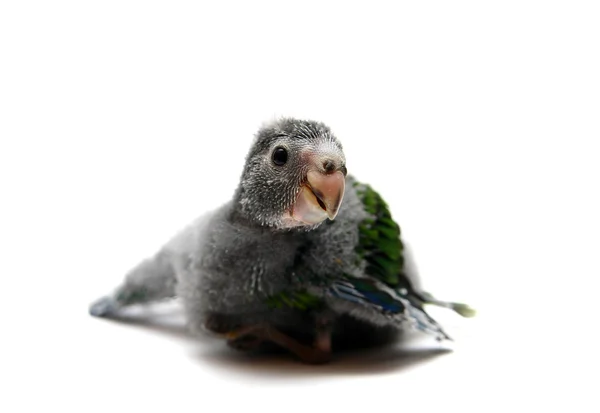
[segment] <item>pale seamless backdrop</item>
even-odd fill
[[[593,2],[338,2],[148,2],[123,0],[100,2],[3,2],[0,6],[0,91],[1,273],[3,278],[0,411],[129,412],[278,411],[540,411],[550,406],[580,412],[599,410],[594,381],[585,377],[598,369],[595,296],[598,276],[598,212],[600,80],[598,5]],[[420,335],[386,351],[345,355],[325,367],[303,366],[288,358],[247,358],[231,352],[218,340],[189,338],[175,304],[152,310],[159,316],[152,324],[147,311],[133,314],[143,326],[89,318],[86,306],[120,282],[124,273],[198,215],[231,197],[254,132],[262,122],[281,115],[311,118],[328,123],[344,144],[350,173],[374,186],[387,200],[413,248],[426,288],[443,299],[465,301],[480,310],[477,319],[464,319],[436,307],[430,310],[457,340],[442,346]]]

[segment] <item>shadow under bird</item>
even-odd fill
[[[411,272],[409,251],[386,203],[376,191],[347,174],[346,161],[341,143],[324,123],[312,121],[284,118],[265,125],[258,132],[247,156],[239,185],[231,201],[197,219],[167,242],[156,254],[143,261],[126,275],[124,282],[113,293],[98,300],[88,309],[93,316],[116,316],[124,307],[178,297],[182,300],[188,325],[192,332],[208,331],[223,337],[234,349],[249,350],[268,344],[284,348],[306,363],[324,363],[331,359],[333,336],[352,336],[352,330],[369,331],[414,328],[433,335],[441,340],[449,338],[442,328],[423,308],[426,303],[449,308],[466,317],[474,316],[474,311],[465,304],[439,301],[421,289],[416,274]]]

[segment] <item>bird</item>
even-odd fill
[[[283,349],[305,363],[322,364],[332,360],[332,337],[341,331],[348,336],[364,327],[374,331],[389,329],[400,331],[415,329],[434,336],[437,340],[452,340],[440,324],[427,313],[425,306],[430,304],[448,308],[465,317],[475,316],[475,310],[463,303],[441,301],[420,287],[420,279],[412,264],[412,253],[386,201],[371,185],[360,181],[348,172],[343,147],[328,125],[320,121],[283,117],[264,123],[254,135],[239,181],[232,198],[217,208],[201,215],[177,233],[152,255],[144,259],[126,274],[122,284],[90,305],[89,314],[98,317],[116,316],[128,306],[147,304],[176,297],[181,299],[189,330],[193,333],[207,332],[222,338],[234,349],[251,350],[267,344]]]

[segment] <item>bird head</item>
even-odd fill
[[[346,161],[342,146],[326,125],[319,122],[285,118],[268,124],[259,129],[247,157],[236,199],[237,207],[246,218],[261,225],[283,229],[296,228],[313,229],[327,219],[334,220],[338,212],[345,192]]]

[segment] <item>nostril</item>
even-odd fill
[[[326,160],[323,164],[323,167],[325,171],[329,173],[334,171],[335,170],[335,166],[334,162],[330,160]]]

